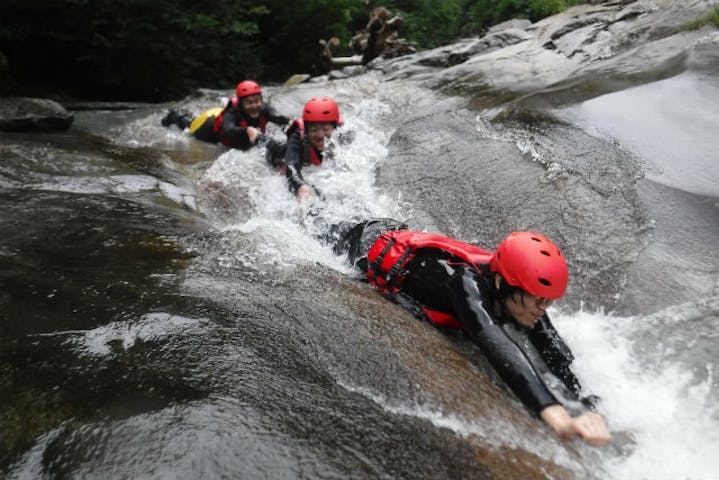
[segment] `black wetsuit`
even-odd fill
[[[312,164],[311,157],[314,154],[319,162],[324,161],[323,152],[316,149],[309,143],[309,137],[305,131],[304,138],[301,137],[299,129],[295,127],[288,132],[288,137],[285,154],[284,163],[285,173],[287,177],[290,190],[295,194],[301,185],[310,185],[305,180],[302,174],[302,169],[304,165]]]
[[[245,114],[239,105],[235,106],[232,101],[229,101],[223,112],[222,127],[219,133],[219,138],[222,143],[230,147],[242,150],[247,150],[253,146],[249,139],[247,131],[247,127],[253,127],[257,129],[261,128],[260,118],[263,117],[267,122],[271,122],[280,125],[285,125],[289,122],[289,118],[278,114],[271,106],[265,105],[262,109],[259,117],[254,119]],[[246,126],[240,126],[242,122],[246,122]]]
[[[423,308],[452,314],[461,324],[464,332],[479,348],[503,380],[529,409],[538,415],[548,405],[561,403],[571,411],[577,412],[593,406],[596,397],[581,398],[579,382],[569,367],[573,357],[546,314],[531,328],[520,327],[505,314],[496,315],[497,300],[492,276],[485,265],[479,272],[462,260],[438,249],[417,249],[415,255],[398,274],[402,278],[400,292],[389,297],[418,316],[424,317]],[[347,253],[349,261],[364,271],[368,268],[367,253],[382,232],[407,228],[397,221],[389,219],[375,219],[352,226],[344,224],[334,229],[335,253]]]
[[[286,125],[290,119],[279,114],[268,104],[263,107],[258,118],[253,119],[244,113],[239,105],[235,107],[234,102],[229,101],[222,113],[222,128],[220,132],[214,131],[215,116],[209,116],[192,134],[195,139],[213,143],[221,142],[229,147],[244,150],[249,149],[254,145],[250,142],[246,127],[261,129],[262,123],[260,119],[282,126]],[[171,110],[161,121],[163,126],[176,125],[183,130],[189,127],[195,118],[187,112]],[[276,157],[282,155],[283,149],[279,153],[274,149],[279,148],[271,139],[265,139],[263,134],[256,139],[256,144],[265,144],[271,150]],[[246,122],[246,126],[241,126],[242,122]]]

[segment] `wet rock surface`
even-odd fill
[[[50,130],[66,130],[73,124],[73,114],[69,112],[61,105],[54,101],[46,99],[21,97],[9,97],[0,99],[0,130],[9,131]]]
[[[713,30],[681,31],[684,25],[710,12],[716,5],[709,0],[693,0],[685,2],[640,0],[636,1],[601,1],[579,6],[532,24],[526,21],[512,21],[497,25],[480,38],[469,38],[451,45],[395,59],[376,62],[370,65],[381,70],[390,78],[416,78],[430,87],[452,93],[471,95],[500,94],[504,101],[508,92],[517,97],[550,88],[554,96],[561,90],[571,90],[565,101],[577,101],[678,73],[694,49],[706,50],[715,42]]]
[[[0,304],[9,321],[0,323],[0,378],[4,378],[0,417],[8,434],[0,449],[0,474],[11,478],[169,475],[181,478],[435,478],[521,479],[548,478],[705,478],[706,468],[656,458],[657,446],[701,463],[716,446],[702,432],[715,430],[716,383],[713,379],[719,267],[716,181],[704,195],[683,190],[624,137],[601,130],[636,110],[651,113],[633,132],[658,154],[680,142],[678,167],[706,152],[690,143],[712,129],[717,67],[717,31],[677,32],[676,25],[706,13],[708,2],[655,2],[603,1],[533,25],[519,20],[495,27],[484,37],[394,60],[373,62],[373,71],[328,82],[327,75],[287,88],[267,88],[281,111],[296,111],[309,96],[331,94],[357,136],[336,162],[307,173],[309,179],[326,182],[330,214],[386,216],[405,212],[413,227],[447,234],[491,248],[512,229],[540,230],[561,245],[571,266],[570,290],[560,306],[570,313],[552,315],[562,335],[574,333],[578,368],[595,363],[602,372],[582,385],[603,397],[600,407],[612,426],[639,432],[626,449],[594,449],[558,439],[510,394],[469,339],[422,322],[336,265],[337,260],[306,231],[321,210],[302,217],[281,176],[267,167],[261,153],[229,151],[200,144],[160,126],[163,106],[78,104],[72,134],[0,134],[0,175],[3,281]],[[636,89],[597,108],[584,100],[646,83],[664,86],[648,95]],[[232,91],[206,91],[184,101],[193,112],[218,103]],[[676,107],[658,135],[649,106]],[[689,409],[675,409],[688,398],[661,390],[675,380],[678,391],[699,396]],[[627,318],[582,313],[581,306],[638,316]],[[668,417],[672,410],[696,411],[697,417]],[[711,177],[711,164],[689,167]]]

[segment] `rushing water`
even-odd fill
[[[719,382],[716,377],[719,322],[717,158],[712,156],[719,103],[715,94],[701,95],[692,123],[679,114],[651,116],[647,109],[667,86],[661,82],[552,112],[571,123],[523,118],[498,125],[488,120],[495,112],[467,111],[461,98],[441,98],[410,82],[386,82],[370,74],[344,81],[267,89],[272,102],[281,112],[298,112],[305,100],[320,93],[334,96],[355,139],[350,145],[335,145],[335,159],[306,172],[324,198],[300,205],[287,190],[284,178],[265,164],[262,149],[241,152],[194,141],[181,132],[158,126],[165,107],[80,111],[69,133],[0,135],[0,304],[2,308],[0,331],[0,473],[10,478],[523,478],[712,479],[719,470]],[[455,235],[490,248],[510,229],[531,228],[546,232],[564,246],[574,271],[567,302],[550,311],[577,357],[574,367],[586,387],[603,398],[600,408],[618,439],[603,450],[558,440],[492,380],[479,353],[461,337],[443,334],[375,294],[319,238],[334,222],[378,216],[396,217],[416,227]],[[222,103],[223,92],[207,92],[183,105],[197,112]],[[671,240],[683,250],[670,256],[657,233],[674,221],[680,230]],[[674,267],[658,299],[646,278],[662,276],[667,263]],[[684,277],[699,289],[680,289],[669,280]],[[666,81],[683,88],[697,79],[680,77]],[[714,244],[691,244],[693,238],[713,238]],[[671,212],[663,212],[657,197],[672,204]],[[716,93],[717,84],[703,79],[705,90]],[[686,175],[671,166],[685,158]],[[647,142],[650,127],[658,143]]]
[[[638,285],[659,295],[649,313],[630,316],[578,315],[580,328],[567,328],[567,336],[580,347],[578,367],[592,384],[606,389],[606,404],[616,427],[636,432],[637,447],[629,458],[611,461],[611,472],[620,478],[714,478],[719,470],[719,462],[713,452],[719,443],[719,381],[717,377],[717,328],[719,324],[719,275],[715,266],[719,249],[719,157],[715,132],[719,130],[719,86],[716,76],[693,72],[686,72],[675,77],[596,98],[568,108],[559,113],[593,134],[607,138],[637,155],[644,164],[650,190],[661,191],[661,195],[643,194],[653,216],[655,240],[639,258],[654,257],[652,280]],[[698,293],[698,299],[677,303],[677,296],[661,288],[662,269],[674,269],[685,287]],[[562,318],[560,323],[563,327],[568,319]],[[672,188],[655,186],[655,182]]]

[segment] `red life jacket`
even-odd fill
[[[441,235],[404,230],[384,232],[370,249],[367,257],[369,267],[367,273],[368,280],[381,294],[392,294],[400,291],[403,278],[401,271],[406,264],[411,260],[419,249],[431,248],[446,252],[461,259],[478,272],[483,272],[481,265],[489,264],[493,254],[476,246]],[[423,308],[424,313],[432,322],[446,327],[461,328],[461,323],[450,313]]]
[[[303,163],[309,163],[316,166],[320,165],[322,162],[322,157],[317,152],[315,148],[308,142],[304,141],[305,128],[304,121],[299,118],[295,118],[287,131],[289,135],[292,132],[293,128],[297,128],[303,147],[303,152],[302,157]]]
[[[223,115],[226,110],[225,108],[215,119],[213,125],[213,131],[217,134],[222,138],[224,137],[223,124]],[[259,126],[260,130],[264,133],[266,128],[267,120],[265,116],[261,113],[259,117]],[[239,100],[234,96],[230,101],[234,109],[235,108],[239,108]],[[237,125],[242,128],[247,128],[249,124],[247,120],[243,119]]]

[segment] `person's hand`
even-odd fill
[[[601,416],[593,412],[588,412],[576,417],[571,417],[564,407],[560,405],[552,405],[547,407],[540,412],[540,416],[560,437],[569,439],[574,438],[579,438],[590,445],[599,446],[607,444],[611,438],[606,424]]]
[[[256,143],[257,139],[262,133],[260,130],[253,127],[247,127],[247,133],[250,143],[254,145]]]
[[[592,412],[587,412],[573,419],[576,433],[582,440],[591,445],[599,446],[607,444],[610,440],[610,436],[608,428],[604,420],[599,414]]]
[[[296,195],[299,201],[300,201],[311,198],[314,194],[312,188],[308,185],[302,185],[296,190]]]

